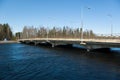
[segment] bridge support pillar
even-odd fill
[[[37,42],[35,42],[35,47],[37,44]]]
[[[89,45],[85,48],[87,48],[87,52],[89,52],[94,48],[90,45]]]
[[[55,46],[53,42],[52,45],[53,48]]]
[[[87,52],[90,52],[90,49],[87,49]]]

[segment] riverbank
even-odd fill
[[[0,45],[2,43],[18,43],[18,41],[0,41]]]

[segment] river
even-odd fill
[[[120,49],[113,49],[109,52],[106,53],[102,52],[87,52],[81,49],[75,48],[53,48],[38,46],[33,46],[15,43],[10,43],[12,44],[0,44],[0,80],[120,80]]]

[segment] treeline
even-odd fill
[[[63,28],[54,27],[50,29],[49,29],[45,27],[41,27],[37,28],[33,27],[28,27],[26,26],[24,27],[22,32],[16,33],[17,38],[81,38],[81,35],[85,36],[82,38],[93,38],[95,35],[92,30],[86,30],[84,32],[82,28],[78,28],[72,29],[74,28],[69,28],[68,26],[64,26]]]
[[[112,35],[111,37],[111,35],[107,36],[103,35],[97,35],[91,30],[84,30],[81,28],[71,28],[67,26],[61,27],[63,28],[59,27],[55,27],[51,28],[43,27],[36,28],[32,26],[30,27],[31,26],[26,26],[24,27],[22,32],[18,32],[16,33],[16,37],[14,36],[10,27],[8,23],[4,24],[0,24],[0,40],[6,40],[4,39],[9,40],[21,39],[32,38],[78,38],[91,39],[95,39],[93,38],[98,39],[119,39],[120,37],[120,36],[116,36]]]
[[[4,40],[4,39],[8,40],[12,40],[13,38],[13,34],[9,25],[10,24],[5,23],[7,24],[0,24],[0,40]]]

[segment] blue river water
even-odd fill
[[[111,51],[106,53],[107,52],[87,52],[84,50],[76,48],[54,48],[38,46],[33,46],[21,44],[13,43],[11,44],[0,44],[0,80],[120,80],[120,49],[111,49]]]

